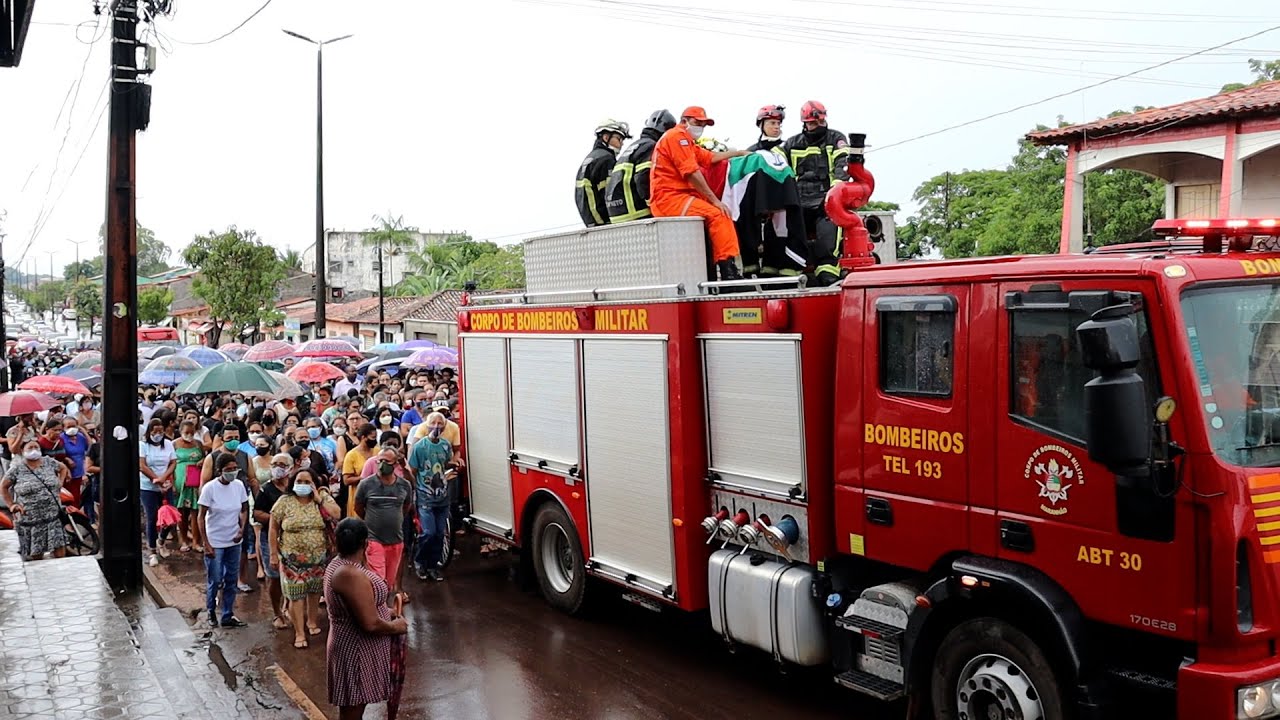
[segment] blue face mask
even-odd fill
[[[298,496],[307,497],[313,494],[313,486],[306,484],[296,484],[294,488],[294,493]]]
[[[321,437],[321,432],[320,428],[315,427],[311,427],[306,430],[311,439],[317,439]]]
[[[238,450],[240,444],[239,440],[228,440],[224,442],[224,447],[226,451],[230,452],[234,452]]]

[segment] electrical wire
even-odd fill
[[[169,36],[165,37],[170,41],[177,44],[193,46],[206,45],[212,44],[220,41],[230,36],[245,26],[268,7],[274,0],[266,0],[259,8],[233,28],[223,34],[209,40],[199,41],[185,41]]]

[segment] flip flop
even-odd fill
[[[322,629],[318,627],[308,627],[307,631],[309,635],[314,636],[321,634]]]
[[[191,547],[188,545],[183,545],[179,548],[179,552],[184,553],[188,553],[191,551]]]
[[[308,641],[304,639],[305,640],[299,641],[295,640],[294,644],[293,644],[296,649],[305,649],[309,647]]]
[[[289,628],[291,625],[288,621],[281,617],[277,616],[278,617],[273,618],[272,624],[274,629],[280,630]]]

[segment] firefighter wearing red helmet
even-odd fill
[[[605,190],[623,140],[631,138],[628,123],[607,119],[596,126],[594,146],[581,164],[576,178],[575,191],[575,202],[580,216],[587,227],[609,225],[609,216],[606,209]]]
[[[653,111],[646,121],[640,136],[621,151],[609,176],[605,192],[606,205],[610,223],[615,224],[651,217],[653,212],[649,209],[651,158],[657,142],[665,132],[676,125],[677,121],[667,109]]]
[[[827,193],[834,184],[849,179],[847,168],[848,156],[853,152],[845,135],[827,127],[827,110],[821,102],[810,100],[802,106],[800,118],[804,126],[803,130],[785,141],[783,148],[796,175],[806,230],[811,239],[809,262],[813,269],[815,283],[827,286],[838,281],[841,275],[838,260],[841,250],[841,232],[825,215],[824,204]]]
[[[759,140],[748,149],[752,151],[763,150],[773,150],[781,146],[784,141],[782,135],[781,126],[785,118],[785,106],[777,104],[763,106],[757,113],[756,122],[761,132]]]

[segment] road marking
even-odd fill
[[[327,716],[320,709],[306,694],[283,668],[277,664],[273,664],[267,668],[274,672],[284,692],[290,699],[304,714],[308,720],[327,720]]]

